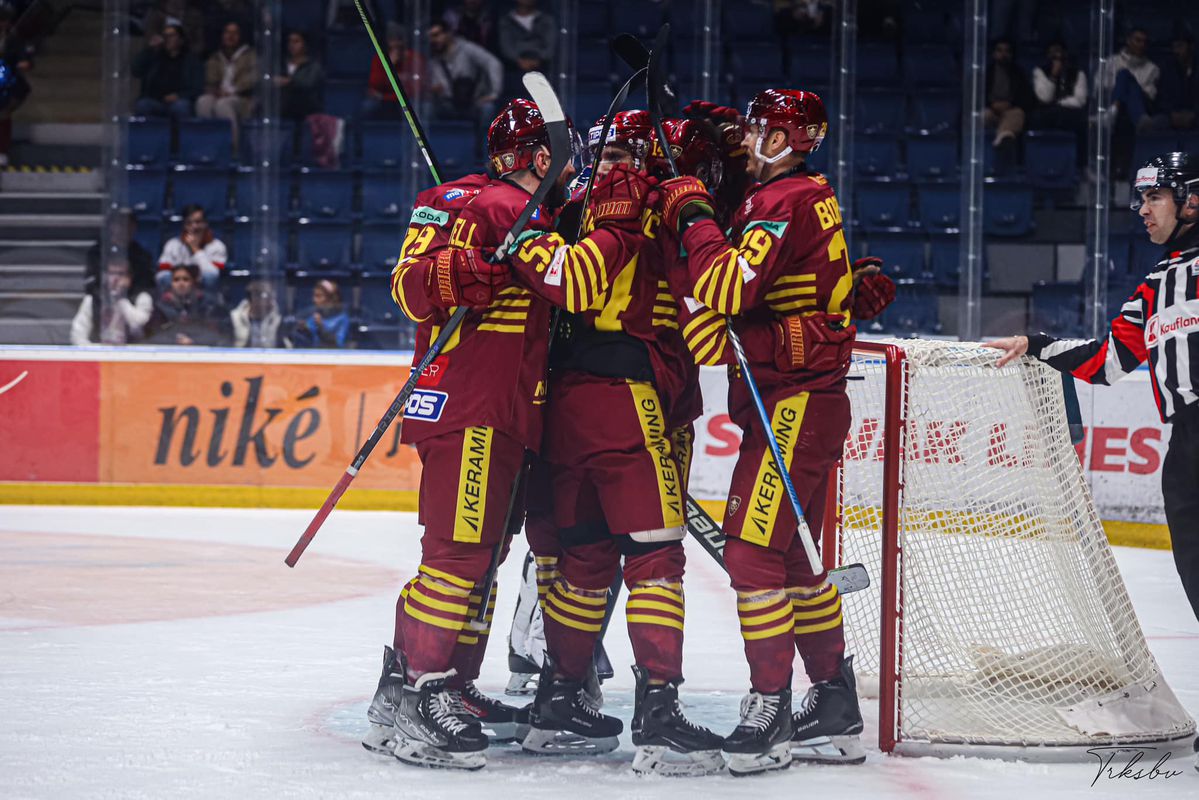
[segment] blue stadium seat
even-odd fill
[[[249,217],[257,212],[255,205],[255,194],[256,171],[250,168],[239,168],[234,174],[233,214],[237,217]]]
[[[1129,299],[1144,279],[1144,275],[1114,271],[1108,273],[1106,321],[1114,319],[1121,311],[1123,306]]]
[[[302,221],[297,227],[297,262],[303,269],[316,270],[349,269],[350,259],[353,234],[351,226],[347,223],[319,221]]]
[[[604,80],[608,79],[613,70],[613,60],[607,39],[600,39],[595,41],[580,41],[577,50],[576,70],[579,79],[588,80]]]
[[[961,75],[953,50],[949,47],[942,45],[911,46],[905,50],[903,61],[903,75],[907,85],[919,87],[960,85]]]
[[[590,127],[597,119],[605,114],[611,102],[613,95],[613,89],[607,80],[601,81],[587,81],[579,80],[576,85],[576,92],[573,119],[580,128]]]
[[[463,122],[440,121],[431,123],[427,129],[429,139],[436,151],[438,160],[447,173],[459,175],[479,171],[482,167],[482,153],[476,154],[476,149],[479,145],[480,140],[472,123]]]
[[[266,158],[279,165],[289,165],[293,159],[295,151],[295,125],[289,121],[280,121],[273,146],[267,146],[268,128],[253,120],[244,122],[242,129],[242,151],[240,161],[244,164],[259,167]]]
[[[920,223],[927,229],[933,231],[958,228],[960,215],[960,186],[955,183],[927,183],[917,185],[917,204]]]
[[[760,39],[764,31],[770,31],[774,29],[773,20],[769,8],[758,4],[740,3],[722,3],[724,9],[721,32],[723,39],[742,41]],[[616,20],[622,19],[617,15]]]
[[[902,233],[870,233],[867,243],[867,254],[883,259],[884,264],[884,272],[893,278],[923,278],[928,276],[926,268],[926,237],[922,233],[906,232]]]
[[[360,253],[357,261],[365,272],[390,272],[398,258],[405,233],[406,225],[393,223],[377,224],[363,224]]]
[[[578,35],[580,39],[607,37],[611,33],[610,26],[608,3],[580,3],[578,7]]]
[[[325,28],[327,4],[316,2],[292,2],[281,5],[284,30],[298,30],[313,35]]]
[[[1029,330],[1043,332],[1056,337],[1073,337],[1081,335],[1083,331],[1083,316],[1084,290],[1079,282],[1050,283],[1041,281],[1032,286]]]
[[[829,83],[832,76],[832,52],[829,46],[803,46],[801,47],[792,47],[790,51],[790,75],[797,88],[806,89],[810,86]],[[776,59],[774,70],[758,73],[769,76],[777,73],[779,63]],[[772,44],[772,50],[778,51]]]
[[[129,117],[128,122],[128,160],[129,164],[163,165],[169,160],[171,148],[171,134],[169,120],[165,118],[153,117]]]
[[[761,39],[738,45],[732,52],[732,65],[736,75],[757,76],[777,80],[783,69],[782,53],[775,39]],[[799,53],[793,48],[791,55],[792,61],[792,75],[797,71],[796,63],[803,60]],[[812,75],[808,73],[807,78],[812,79]],[[827,75],[827,70],[822,74]]]
[[[307,125],[300,125],[298,164],[305,167],[325,168],[318,161],[311,128]],[[353,120],[343,120],[342,134],[337,153],[340,160],[347,161],[354,139]],[[398,122],[384,123],[392,125],[398,136],[403,124]]]
[[[855,199],[855,214],[859,223],[868,231],[877,230],[887,230],[907,227],[910,220],[910,186],[905,183],[859,181],[856,186]]]
[[[937,290],[931,281],[911,279],[901,279],[896,281],[896,298],[883,314],[882,324],[889,331],[900,335],[935,334],[941,331]]]
[[[1147,275],[1162,257],[1164,247],[1151,242],[1143,228],[1139,226],[1134,231],[1131,237],[1131,250],[1129,268],[1129,272],[1140,275]]]
[[[1037,188],[1056,189],[1072,189],[1077,183],[1076,159],[1077,155],[1077,141],[1074,134],[1066,131],[1047,131],[1030,130],[1025,133],[1025,167],[1029,183]]]
[[[157,168],[140,166],[127,167],[128,199],[129,206],[138,217],[161,217],[164,213],[166,198],[166,171]]]
[[[901,76],[899,71],[895,45],[888,43],[861,43],[857,49],[856,75],[860,86],[890,86],[899,83]]]
[[[389,222],[403,226],[407,223],[406,215],[412,205],[403,195],[403,186],[402,173],[394,170],[376,170],[365,172],[362,177],[362,213],[366,221]]]
[[[900,164],[899,141],[894,135],[880,135],[855,137],[854,146],[854,165],[856,174],[860,177],[878,177],[895,175]]]
[[[360,313],[367,322],[377,324],[396,324],[407,320],[391,295],[390,286],[391,270],[381,271],[363,272],[360,281],[361,288],[360,297]]]
[[[177,213],[186,205],[197,204],[204,208],[206,216],[211,220],[217,220],[225,217],[228,210],[229,180],[228,171],[221,169],[192,168],[190,169],[177,169],[172,173],[173,195],[172,210]]]
[[[223,119],[181,119],[179,123],[179,150],[176,160],[182,164],[227,167],[233,160],[232,132],[229,122]]]
[[[619,24],[621,31],[627,31],[651,41],[664,20],[664,4],[647,2],[643,0],[609,0],[610,20]]]
[[[136,217],[136,231],[134,235],[135,241],[139,244],[150,254],[151,258],[157,260],[161,252],[163,242],[163,225],[160,217]]]
[[[1138,135],[1134,143],[1130,173],[1134,175],[1136,170],[1152,158],[1166,152],[1176,151],[1179,147],[1179,136],[1174,132],[1151,132]]]
[[[983,207],[984,229],[987,236],[1021,236],[1033,231],[1033,189],[1024,183],[990,183],[985,186]]]
[[[903,129],[906,119],[905,96],[900,92],[888,90],[863,90],[856,93],[855,106],[855,124],[859,132],[868,134],[883,133],[894,135]]]
[[[360,79],[353,81],[327,81],[325,89],[325,113],[347,119],[355,118],[360,112],[364,95],[364,82]]]
[[[251,269],[255,267],[257,246],[254,239],[254,224],[249,221],[237,221],[232,226],[232,236],[224,240],[229,250],[229,263],[238,268]],[[290,236],[287,226],[281,225],[276,231],[272,241],[276,250],[278,264],[285,264],[291,261],[289,244]]]
[[[357,349],[362,350],[388,351],[397,350],[412,350],[415,339],[415,324],[406,321],[389,325],[385,324],[363,323],[359,324],[354,336]]]
[[[369,74],[371,61],[374,56],[374,49],[363,27],[359,25],[339,30],[328,30],[326,41],[324,67],[326,75],[332,79],[356,79],[364,83]]]
[[[960,3],[953,7],[931,3],[911,3],[904,6],[902,20],[902,38],[905,43],[920,44],[929,44],[947,41],[960,41],[962,33],[962,19]]]
[[[923,90],[911,94],[909,127],[910,131],[932,133],[957,131],[960,127],[960,95],[955,91],[945,91],[931,90],[927,91]]]
[[[397,168],[405,165],[407,142],[406,138],[397,122],[365,122],[360,126],[361,148],[361,157],[360,162],[364,167],[373,169],[378,167]]]
[[[959,166],[956,139],[947,133],[938,135],[912,136],[907,139],[907,168],[910,176],[917,180],[952,178],[957,175]]]
[[[940,287],[953,288],[957,287],[961,271],[960,240],[958,236],[934,235],[930,237],[929,258],[929,267],[936,285]]]
[[[1136,272],[1131,262],[1131,243],[1133,235],[1126,231],[1109,231],[1108,244],[1108,256],[1111,269],[1122,272]]]
[[[226,308],[231,310],[237,306],[242,300],[246,299],[248,285],[254,277],[248,268],[227,268],[222,271],[220,282],[220,291],[222,300]]]
[[[306,218],[346,221],[354,215],[354,173],[347,171],[333,171],[304,169],[298,175],[299,192],[298,211],[299,215]]]

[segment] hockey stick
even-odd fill
[[[789,474],[769,417],[756,382],[751,374],[743,346],[730,318],[726,318],[726,330],[744,381],[749,389],[769,446],[776,469],[785,487],[797,521],[797,530],[813,575],[819,575],[824,569],[792,481]],[[650,115],[673,177],[679,177],[680,173],[668,146],[661,122],[663,105],[669,101],[661,73],[661,54],[669,34],[669,24],[664,24],[657,34],[649,59],[647,79],[647,99]]]
[[[385,73],[432,176],[435,184],[442,184],[441,170],[428,144],[428,139],[416,115],[402,86],[394,74],[389,58],[385,53],[376,35],[374,21],[362,0],[353,0]]]
[[[534,213],[541,205],[570,160],[571,145],[569,128],[558,98],[543,74],[530,71],[523,76],[523,83],[542,115],[550,142],[550,165],[526,206],[496,252],[496,260],[502,260]],[[517,503],[517,498],[527,463],[525,458],[512,490],[500,540],[493,549],[488,569],[479,596],[483,598],[489,597],[495,582],[502,553],[508,542],[508,532]],[[473,623],[485,624],[488,603],[481,601]]]

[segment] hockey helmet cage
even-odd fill
[[[814,92],[785,89],[768,89],[757,93],[748,105],[745,116],[747,125],[750,129],[757,128],[758,138],[755,157],[766,163],[775,163],[792,152],[806,154],[815,152],[820,146],[828,132],[828,117],[822,101]],[[773,157],[767,158],[762,152],[763,140],[775,129],[782,129],[787,134],[787,147]]]

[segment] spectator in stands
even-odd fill
[[[773,11],[776,31],[783,37],[802,36],[817,34],[827,34],[830,29],[834,10],[832,0],[773,0]]]
[[[33,68],[34,46],[18,36],[13,27],[16,12],[10,7],[0,7],[0,167],[8,166],[8,155],[11,148],[13,123],[12,115],[30,94],[31,88],[26,76]]]
[[[537,9],[537,0],[514,0],[512,9],[499,20],[498,39],[500,52],[508,72],[509,84],[509,93],[521,93],[520,76],[529,71],[547,72],[555,50],[557,26],[553,17]]]
[[[290,340],[291,346],[298,348],[342,348],[346,346],[349,329],[349,316],[343,306],[338,286],[335,282],[325,279],[317,282],[313,288],[313,307],[301,314]]]
[[[1134,27],[1127,36],[1124,47],[1109,60],[1105,78],[1112,91],[1112,102],[1117,107],[1119,115],[1139,133],[1160,127],[1153,117],[1154,107],[1157,98],[1161,72],[1159,67],[1146,56],[1150,38],[1145,30]]]
[[[149,293],[134,287],[129,263],[122,259],[113,258],[108,261],[102,280],[92,281],[72,322],[70,340],[73,345],[80,346],[97,343],[110,344],[124,344],[139,341],[152,314],[154,301]]]
[[[1194,49],[1194,39],[1188,32],[1180,31],[1173,36],[1171,44],[1171,56],[1163,66],[1160,87],[1160,110],[1165,115],[1171,128],[1177,130],[1188,130],[1196,127],[1196,116],[1199,111],[1199,78]]]
[[[281,346],[280,328],[281,316],[273,288],[270,283],[260,280],[254,280],[247,286],[247,296],[229,313],[233,334],[233,347],[274,348]]]
[[[198,58],[205,53],[204,28],[205,13],[202,4],[190,2],[186,0],[159,0],[158,4],[146,11],[143,21],[143,28],[148,44],[164,35],[166,27],[173,26],[181,28],[189,50]]]
[[[325,76],[320,63],[311,58],[308,37],[299,31],[291,31],[287,41],[286,75],[276,76],[275,82],[280,88],[280,114],[283,118],[299,121],[311,114],[321,113],[324,108],[324,90]]]
[[[1085,72],[1077,66],[1063,43],[1055,41],[1046,47],[1045,61],[1033,69],[1033,86],[1037,102],[1029,121],[1029,127],[1036,129],[1055,129],[1068,131],[1074,134],[1080,145],[1077,149],[1081,163],[1085,158],[1085,148],[1087,119],[1086,110],[1088,84]]]
[[[137,222],[130,209],[124,207],[110,217],[108,227],[110,252],[119,252],[123,248],[131,277],[133,293],[147,292],[152,294],[156,289],[156,275],[157,269],[153,255],[135,239]],[[85,289],[89,291],[100,282],[101,258],[101,242],[97,241],[86,253],[86,268]]]
[[[419,97],[421,80],[425,70],[424,61],[420,54],[409,49],[406,42],[407,32],[398,22],[388,22],[386,29],[386,44],[390,65],[408,97],[414,101]],[[361,109],[361,118],[377,120],[398,120],[402,118],[402,110],[380,60],[376,54],[371,63],[368,87]]]
[[[154,305],[153,313],[150,319],[148,341],[158,344],[193,345],[213,346],[227,344],[226,321],[229,315],[213,298],[198,287],[199,269],[193,264],[181,264],[171,269],[168,287],[162,291]]]
[[[435,22],[429,26],[429,40],[431,57],[429,89],[434,101],[434,116],[444,119],[453,118],[473,120],[484,131],[497,112],[497,100],[503,86],[503,69],[500,60],[480,46],[472,42],[458,39],[444,22]]]
[[[167,288],[173,280],[173,270],[180,265],[194,266],[200,279],[209,291],[214,291],[227,259],[227,250],[223,242],[215,237],[208,224],[204,210],[200,205],[186,205],[182,211],[183,223],[180,235],[167,240],[159,259],[159,270],[157,281],[160,290]]]
[[[998,39],[993,43],[991,58],[987,73],[987,88],[985,100],[984,119],[986,126],[997,130],[992,144],[996,151],[996,165],[998,170],[1006,170],[1015,165],[1017,141],[1025,126],[1027,110],[1032,106],[1033,93],[1026,75],[1014,61],[1014,47],[1008,39]]]
[[[231,122],[235,144],[238,136],[239,121],[248,117],[254,108],[254,91],[258,82],[256,53],[242,39],[242,28],[237,22],[231,21],[224,26],[219,49],[210,56],[205,67],[205,93],[196,101],[196,116],[203,118],[224,118]]]
[[[495,23],[490,9],[483,0],[464,0],[446,11],[443,18],[448,27],[460,38],[474,43],[489,50],[494,48]]]
[[[200,94],[202,81],[200,65],[195,56],[186,49],[186,41],[181,26],[168,24],[161,35],[151,36],[147,47],[136,56],[131,67],[133,75],[141,80],[141,91],[135,106],[135,113],[145,116],[168,116],[183,118],[192,116],[194,99]]]
[[[236,23],[242,36],[242,40],[248,43],[252,38],[255,21],[255,8],[252,0],[208,0],[204,21],[203,53],[211,53],[221,47],[226,27],[230,22]]]

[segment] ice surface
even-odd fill
[[[875,709],[866,708],[869,761],[862,767],[805,767],[758,778],[641,779],[629,772],[630,742],[606,757],[564,760],[527,756],[510,746],[494,748],[482,773],[457,774],[417,769],[368,754],[359,743],[384,644],[390,642],[396,591],[418,563],[419,530],[410,514],[349,512],[335,513],[294,571],[282,559],[309,519],[310,511],[0,507],[0,798],[470,797],[535,798],[855,797],[955,798],[1199,797],[1199,777],[1188,757],[1167,764],[1185,773],[1165,780],[1095,779],[1097,762],[1045,765],[969,759],[908,759],[878,754]],[[731,729],[747,679],[733,603],[723,573],[689,540],[684,701],[691,717],[723,733]],[[1118,549],[1117,558],[1155,655],[1183,705],[1199,715],[1199,625],[1191,616],[1168,552]],[[479,681],[483,689],[499,694],[507,678],[505,637],[523,548],[519,540],[501,576],[495,638]],[[631,655],[619,618],[606,641],[618,674],[604,686],[610,712],[629,720],[632,701]]]

